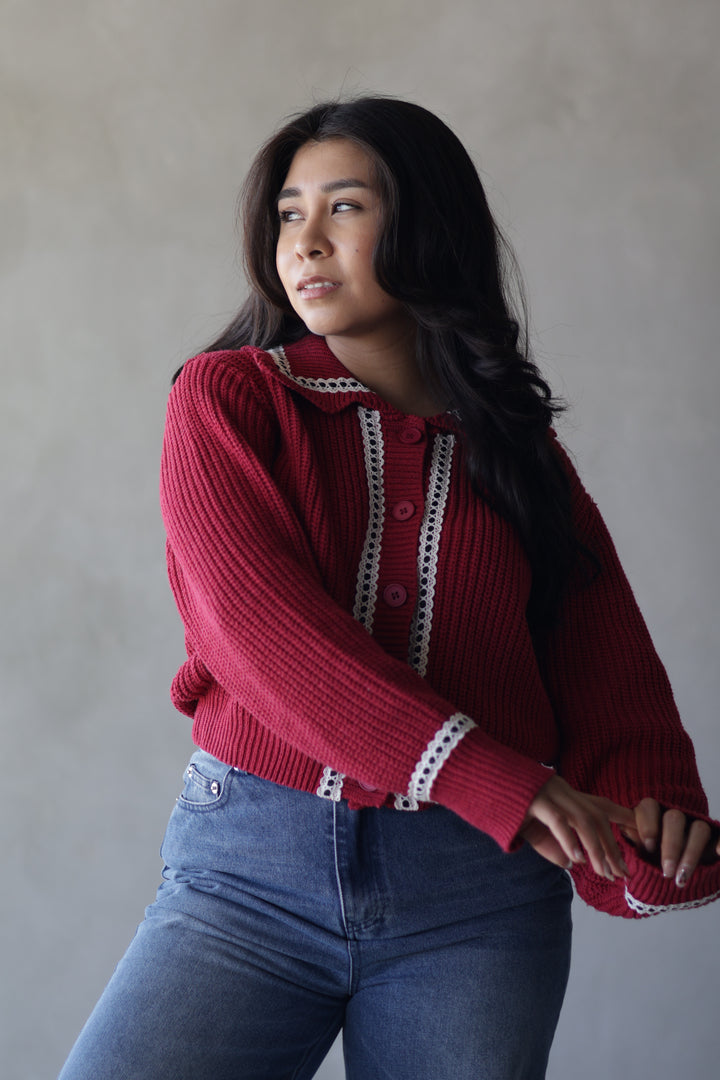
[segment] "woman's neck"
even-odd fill
[[[415,328],[413,327],[390,340],[378,341],[350,341],[344,336],[327,336],[326,343],[335,356],[352,375],[395,408],[404,413],[424,417],[432,416],[442,412],[448,407],[448,403],[439,401],[421,378],[418,367],[416,353]]]

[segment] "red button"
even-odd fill
[[[413,514],[415,510],[415,506],[410,500],[401,500],[392,507],[392,514],[394,518],[400,521],[408,520]]]
[[[419,428],[414,426],[402,428],[399,434],[400,441],[406,444],[414,444],[419,442],[423,437],[423,431]]]
[[[388,606],[395,607],[403,606],[407,599],[407,590],[400,584],[390,584],[383,590],[383,597]]]
[[[367,784],[361,781],[358,781],[360,787],[364,790],[368,792],[374,792],[378,790],[377,786]]]

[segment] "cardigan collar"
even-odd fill
[[[377,410],[389,418],[408,419],[409,415],[398,410],[353,376],[329,349],[324,338],[309,333],[298,342],[256,353],[256,359],[271,375],[292,388],[325,412],[338,412],[350,406],[360,405]],[[450,411],[430,417],[412,417],[437,427],[457,431],[457,419]]]

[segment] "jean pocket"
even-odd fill
[[[225,804],[228,798],[233,774],[237,771],[232,767],[203,751],[197,751],[192,757],[185,771],[183,789],[177,801],[177,805],[186,809],[196,811],[206,811],[218,808]]]

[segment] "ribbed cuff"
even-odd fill
[[[441,770],[432,788],[431,799],[452,810],[471,824],[489,835],[506,851],[512,851],[521,844],[517,834],[523,823],[529,806],[540,789],[553,775],[552,770],[493,740],[476,728],[467,734],[453,751]]]
[[[665,878],[660,868],[646,860],[635,846],[618,836],[618,841],[629,872],[627,879],[610,882],[596,875],[588,865],[574,868],[573,875],[579,896],[588,904],[608,914],[628,918],[641,918],[669,911],[679,911],[704,906],[720,898],[720,859],[710,865],[699,865],[686,887],[678,888],[673,878]]]

